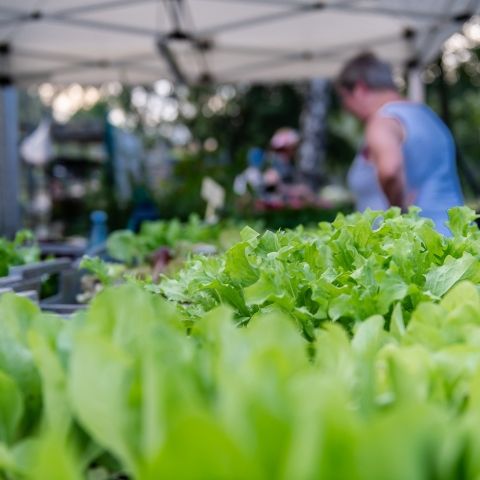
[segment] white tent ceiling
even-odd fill
[[[219,82],[291,80],[335,74],[344,60],[355,53],[367,49],[374,50],[395,64],[403,66],[410,62],[427,63],[437,56],[443,41],[460,28],[466,19],[479,11],[480,0],[134,0],[0,0],[0,80],[27,83],[47,81],[58,82],[100,83],[111,79],[131,83],[148,83],[163,77],[182,78],[191,83],[207,77]]]

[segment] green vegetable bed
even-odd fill
[[[105,288],[85,311],[68,321],[43,313],[25,299],[8,294],[0,297],[0,479],[160,479],[409,480],[480,479],[480,238],[470,210],[458,209],[451,213],[452,239],[438,236],[427,221],[389,211],[379,221],[377,212],[338,218],[333,225],[323,223],[318,231],[257,234],[246,229],[243,240],[222,256],[203,260],[195,259],[175,281],[164,280],[163,296],[150,291],[153,285],[127,285]],[[202,280],[216,269],[218,285],[205,285]],[[203,262],[211,270],[202,275]],[[274,273],[271,286],[264,283]],[[313,291],[305,294],[303,284]]]
[[[314,339],[316,330],[324,321],[338,321],[350,330],[357,322],[375,314],[384,315],[388,326],[396,305],[408,320],[414,308],[422,301],[438,301],[454,284],[463,279],[480,282],[480,233],[473,221],[477,216],[469,208],[457,208],[450,212],[450,227],[454,236],[447,238],[436,232],[432,221],[418,217],[418,211],[414,209],[407,215],[401,215],[398,209],[345,216],[339,215],[333,223],[320,223],[317,229],[304,229],[259,233],[249,228],[242,230],[243,241],[235,245],[224,254],[214,257],[195,257],[180,272],[156,285],[147,285],[147,289],[161,294],[175,302],[192,321],[223,302],[233,306],[237,323],[246,323],[258,312],[268,313],[272,308],[279,309],[294,319],[308,339]]]

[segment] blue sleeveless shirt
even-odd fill
[[[404,101],[385,104],[377,114],[397,119],[403,127],[405,134],[403,145],[403,151],[407,198],[412,199],[412,204],[422,208],[421,215],[432,219],[438,231],[446,235],[451,235],[444,222],[448,219],[447,210],[455,206],[463,205],[463,197],[456,167],[455,145],[450,131],[442,121],[430,108],[423,104]],[[373,164],[367,160],[363,154],[359,153],[353,163],[348,175],[347,182],[356,199],[356,208],[361,211],[367,208],[376,209],[385,209],[389,207],[389,203],[378,181],[376,170]]]

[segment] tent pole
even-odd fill
[[[462,176],[465,185],[468,185],[472,193],[477,197],[480,195],[480,185],[476,174],[463,154],[456,140],[452,119],[449,98],[449,89],[445,77],[445,73],[441,59],[439,59],[438,64],[440,70],[440,74],[438,82],[438,93],[440,102],[441,116],[446,125],[450,128],[455,142],[457,167]]]
[[[316,192],[321,183],[325,181],[326,141],[327,114],[330,101],[330,83],[327,79],[321,78],[316,78],[311,80],[304,110],[301,121],[303,142],[300,147],[300,170],[307,182]]]
[[[0,236],[13,237],[20,227],[19,186],[18,138],[18,107],[17,92],[15,87],[11,85],[0,86]]]
[[[451,128],[451,117],[450,112],[449,97],[448,86],[445,79],[445,74],[441,58],[438,63],[440,71],[439,81],[438,85],[439,85],[438,91],[441,109],[441,115],[443,120],[448,127]]]
[[[415,65],[410,67],[407,72],[408,82],[408,98],[413,101],[418,102],[425,102],[425,87],[422,81],[421,74],[422,70],[419,66]]]

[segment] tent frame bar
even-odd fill
[[[0,236],[13,237],[20,227],[19,169],[20,169],[18,158],[18,102],[16,88],[11,86],[0,86]]]

